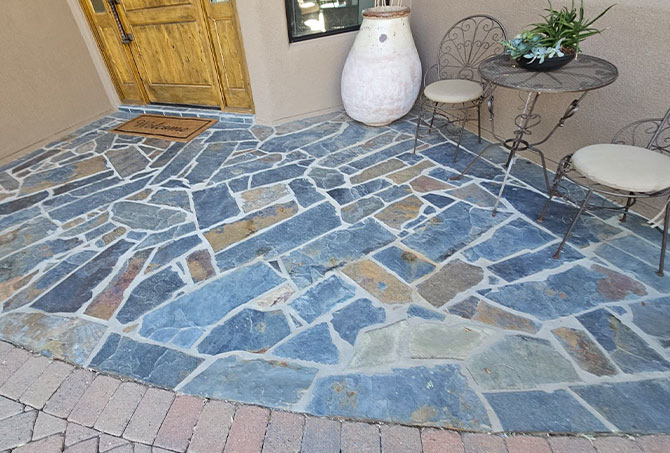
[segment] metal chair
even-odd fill
[[[622,207],[597,207],[600,209],[623,210],[621,221],[625,222],[629,210],[639,198],[666,197],[661,254],[658,275],[663,277],[665,256],[670,218],[670,109],[663,118],[640,120],[625,126],[615,136],[611,144],[598,144],[585,147],[563,158],[560,162],[548,199],[538,220],[542,221],[553,197],[557,195],[561,179],[566,178],[582,187],[587,193],[581,203],[577,203],[579,209],[556,252],[553,258],[558,258],[568,238],[594,192],[608,196],[626,198],[626,204]]]
[[[450,117],[462,113],[461,123],[457,146],[454,156],[455,162],[460,147],[464,129],[469,117],[468,112],[476,109],[479,141],[481,144],[481,106],[490,95],[492,88],[483,83],[478,72],[479,64],[490,57],[501,54],[505,50],[500,41],[507,39],[505,28],[496,18],[488,15],[473,15],[460,20],[447,31],[439,46],[437,63],[430,67],[424,76],[423,83],[423,95],[420,99],[414,146],[415,154],[417,146],[424,108],[432,109],[432,116],[429,125],[429,132],[432,128],[436,114],[447,119],[447,125],[456,121],[450,121]],[[431,84],[427,81],[437,78]]]

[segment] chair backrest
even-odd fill
[[[617,144],[624,144],[642,147],[664,154],[670,155],[670,108],[666,113],[663,118],[647,119],[634,122],[621,129],[615,136],[612,143]]]
[[[488,58],[503,53],[504,47],[500,42],[507,39],[505,28],[498,19],[488,15],[474,15],[462,19],[450,28],[444,36],[438,50],[438,74],[440,79],[456,78],[481,81],[478,70],[480,63]]]

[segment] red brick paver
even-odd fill
[[[422,430],[421,436],[423,451],[426,453],[464,453],[464,447],[460,435],[455,432],[437,429],[428,428]]]
[[[552,453],[550,446],[546,438],[532,436],[514,436],[506,438],[506,442],[507,448],[509,453]]]
[[[462,436],[464,447],[466,453],[507,453],[507,450],[504,441],[501,437],[496,435],[478,434],[467,433]]]
[[[381,446],[379,430],[378,426],[370,424],[358,422],[343,422],[341,430],[341,449],[342,453],[376,453],[380,452]]]
[[[272,411],[263,446],[263,453],[271,453],[280,451],[286,453],[299,453],[301,450],[304,422],[304,415],[278,411]]]
[[[175,396],[170,392],[158,389],[148,389],[136,410],[122,436],[129,440],[148,444],[152,444],[169,409]]]
[[[154,444],[159,447],[176,451],[183,451],[187,448],[194,429],[204,405],[203,399],[191,396],[181,395],[175,399],[166,416],[156,438]]]
[[[235,453],[239,452],[252,453],[261,452],[264,439],[269,418],[270,411],[264,408],[249,406],[241,406],[236,413],[234,419],[224,451],[227,453]]]
[[[381,441],[382,451],[385,453],[421,453],[422,449],[420,429],[416,428],[412,428],[404,426],[394,425],[384,425],[380,427],[381,435]]]
[[[213,452],[240,453],[314,453],[367,452],[390,453],[504,453],[662,453],[670,453],[670,436],[658,434],[636,438],[610,435],[591,438],[572,436],[461,433],[433,428],[416,428],[382,423],[378,424],[329,419],[183,395],[75,368],[60,362],[34,356],[0,341],[0,368],[4,374],[2,389],[10,398],[0,396],[0,453],[205,453]]]
[[[609,437],[604,437],[596,438],[593,443],[597,452],[600,453],[641,453],[642,451],[641,447],[632,440],[624,437],[607,436]]]

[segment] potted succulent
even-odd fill
[[[591,36],[601,33],[603,30],[594,28],[593,24],[608,12],[614,5],[608,7],[593,19],[585,19],[583,0],[581,1],[578,9],[573,1],[570,7],[565,6],[559,10],[554,9],[550,0],[548,0],[550,6],[544,10],[548,13],[543,17],[544,21],[532,24],[530,29],[524,31],[510,40],[502,42],[508,54],[518,62],[520,66],[531,70],[546,71],[560,68],[576,58],[580,50],[580,43]]]

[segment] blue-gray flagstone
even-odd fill
[[[260,256],[266,259],[272,259],[341,225],[341,221],[337,215],[333,206],[328,203],[322,203],[279,224],[270,229],[252,237],[243,242],[237,244],[216,255],[216,263],[222,271],[242,265]]]
[[[6,256],[24,247],[47,237],[57,229],[57,225],[44,217],[38,217],[22,225],[18,228],[5,235],[0,236],[0,256]]]
[[[621,229],[610,225],[597,218],[587,214],[581,216],[569,238],[569,242],[581,248],[605,241],[620,233]],[[507,185],[504,192],[504,197],[511,205],[529,218],[535,220],[540,214],[546,202],[546,196],[533,191],[512,185]],[[576,207],[553,200],[540,225],[561,238],[564,235],[577,212]],[[499,185],[492,183],[483,183],[484,187],[497,194],[499,190]]]
[[[657,338],[664,348],[670,348],[670,324],[666,320],[670,319],[670,297],[663,298],[642,302],[638,302],[630,304],[630,308],[633,314],[633,320],[634,324],[647,334]]]
[[[93,289],[105,279],[112,271],[115,265],[122,255],[129,250],[133,243],[124,240],[120,240],[110,246],[82,267],[36,301],[31,307],[48,312],[75,312],[91,299]]]
[[[290,305],[300,316],[301,318],[310,323],[323,314],[329,311],[338,304],[353,297],[355,292],[355,288],[344,282],[338,276],[332,276],[307,291],[301,296],[294,300]]]
[[[162,205],[184,209],[190,212],[190,203],[188,193],[184,190],[174,190],[160,189],[151,196],[150,202],[154,204]]]
[[[435,216],[419,228],[414,233],[402,240],[405,245],[420,252],[435,262],[443,261],[479,237],[494,226],[502,222],[509,217],[509,213],[499,212],[497,216],[493,217],[490,210],[486,210],[471,206],[463,202],[458,202]]]
[[[0,282],[4,282],[26,274],[43,261],[71,250],[83,243],[77,238],[67,240],[57,239],[34,244],[24,249],[19,251],[0,261]]]
[[[244,141],[248,140],[255,141],[255,137],[249,130],[245,129],[227,129],[225,130],[215,130],[212,134],[206,141],[206,143],[221,142],[237,142]]]
[[[180,174],[203,149],[204,147],[203,143],[198,140],[190,141],[183,149],[181,149],[178,153],[162,171],[157,175],[154,178],[151,182],[153,184],[160,184],[171,178]]]
[[[133,378],[162,387],[173,388],[189,375],[204,359],[190,356],[181,352],[169,349],[161,346],[138,342],[127,337],[116,334],[111,334],[94,358],[90,361],[90,366],[105,371]]]
[[[477,430],[490,430],[490,422],[483,404],[469,386],[457,365],[439,365],[431,368],[421,367],[405,369],[393,369],[391,373],[370,375],[354,374],[327,377],[317,380],[312,391],[313,396],[306,410],[315,415],[325,415],[426,425],[436,425],[449,428]]]
[[[232,351],[242,351],[262,353],[273,346],[291,333],[290,327],[284,313],[280,310],[266,312],[252,309],[244,309],[227,320],[221,325],[213,329],[198,345],[198,351],[204,354],[214,355]]]
[[[309,180],[302,178],[292,180],[289,184],[289,186],[294,193],[299,204],[305,208],[326,198],[318,192],[316,190],[313,184]]]
[[[261,150],[272,153],[284,153],[304,146],[322,139],[329,135],[337,133],[343,126],[339,123],[334,123],[326,122],[301,131],[275,137],[268,140],[260,145]]]
[[[386,245],[394,240],[395,236],[371,218],[343,230],[337,230],[293,252],[289,256],[281,258],[290,276],[299,287],[303,288],[320,279],[326,272],[358,259],[367,254]]]
[[[236,143],[213,143],[207,145],[196,159],[196,164],[185,178],[191,184],[196,184],[208,180],[228,158],[235,149]]]
[[[182,288],[185,284],[177,272],[169,268],[167,268],[150,276],[138,284],[132,291],[118,313],[116,317],[123,325],[136,320],[145,313],[167,301],[176,291]]]
[[[339,171],[332,169],[316,167],[311,170],[308,175],[315,183],[317,187],[325,190],[329,190],[344,184],[344,176]]]
[[[372,325],[381,323],[386,320],[386,313],[384,309],[380,307],[375,307],[370,299],[358,299],[333,313],[331,324],[340,337],[352,345],[354,345],[359,332],[364,328]]]
[[[35,194],[30,195],[6,202],[0,204],[0,215],[5,215],[9,214],[28,208],[41,201],[48,197],[48,191],[43,191]]]
[[[602,432],[609,431],[596,417],[565,390],[558,390],[551,393],[540,391],[495,393],[488,393],[484,394],[500,421],[504,431],[517,432],[558,432],[562,433],[577,432]]]
[[[158,248],[146,269],[150,271],[169,263],[176,258],[185,254],[190,250],[201,244],[201,238],[197,235],[194,235],[185,237],[169,243]]]
[[[435,269],[435,265],[419,257],[415,253],[393,246],[380,251],[373,255],[375,259],[400,276],[406,282],[410,283],[426,275]]]
[[[337,364],[339,360],[339,352],[336,346],[333,344],[327,324],[322,323],[301,332],[274,348],[273,354],[279,357],[283,357],[326,364]]]
[[[87,178],[77,180],[61,186],[52,189],[54,195],[58,195],[75,190],[88,185],[95,183],[99,181],[104,180],[114,175],[114,173],[111,169],[110,171],[99,173]],[[119,179],[115,179],[116,181],[120,181]]]
[[[551,275],[539,281],[531,281],[507,285],[492,291],[482,290],[480,293],[500,304],[518,311],[528,313],[542,320],[554,319],[584,311],[599,304],[629,299],[645,295],[646,291],[643,286],[627,277],[597,266],[588,269],[580,264],[563,272]],[[611,288],[611,284],[620,285],[618,289]]]
[[[184,222],[186,219],[186,213],[180,210],[159,207],[131,201],[122,201],[113,205],[112,210],[113,215],[112,220],[128,226],[133,229],[150,230],[162,230]]]
[[[670,417],[668,417],[668,407],[670,407],[670,381],[666,378],[661,379],[645,380],[630,382],[608,383],[596,385],[571,387],[571,389],[620,430],[627,433],[666,433],[670,431]]]
[[[205,327],[216,323],[227,315],[233,309],[244,304],[285,281],[280,277],[268,266],[262,263],[258,263],[234,270],[217,279],[145,316],[140,331],[141,336],[159,341],[169,342],[183,330]]]
[[[195,231],[197,227],[192,223],[185,224],[179,225],[173,227],[168,230],[161,232],[151,234],[148,236],[139,244],[137,248],[140,249],[151,247],[165,242],[172,241]]]
[[[349,162],[360,156],[385,147],[393,143],[397,134],[390,132],[386,132],[369,140],[361,145],[338,151],[332,153],[319,160],[319,165],[325,167],[334,168],[340,166]]]
[[[430,148],[422,152],[423,155],[446,167],[450,167],[460,172],[464,170],[474,157],[474,155],[462,149],[459,152],[456,162],[453,161],[456,146],[451,143],[444,143]],[[497,176],[503,173],[502,169],[479,159],[469,170],[468,175],[485,179],[493,179]]]
[[[452,203],[455,199],[442,195],[434,194],[430,193],[432,194],[427,194],[422,197],[438,208],[442,209]]]
[[[356,123],[345,124],[345,128],[341,133],[304,147],[305,151],[315,157],[324,157],[335,151],[343,149],[355,144],[372,138],[386,131],[384,128],[371,127]]]
[[[386,179],[377,179],[348,188],[338,188],[330,190],[326,193],[340,205],[345,205],[365,196],[379,191],[389,186],[390,184]]]
[[[206,397],[239,401],[251,404],[258,404],[283,409],[289,409],[297,403],[310,386],[319,369],[307,367],[282,361],[246,360],[235,356],[231,356],[217,360],[203,372],[192,379],[183,389],[186,392]]]
[[[582,254],[570,246],[566,245],[558,259],[552,258],[558,246],[556,242],[538,251],[523,254],[498,262],[487,267],[495,274],[510,282],[535,274],[544,270],[553,269],[568,263],[584,258]]]
[[[603,309],[599,309],[576,317],[607,352],[615,363],[626,373],[636,373],[648,371],[670,371],[670,363],[654,350],[638,335],[630,328],[624,324],[615,316]]]
[[[222,222],[228,218],[233,217],[241,212],[235,200],[232,196],[228,188],[224,183],[220,185],[193,192],[193,201],[199,228],[205,229],[217,223]]]
[[[256,173],[252,177],[250,186],[253,188],[299,177],[303,175],[307,169],[307,168],[298,164],[292,164]]]
[[[370,155],[349,163],[350,166],[360,170],[384,161],[390,158],[406,152],[413,148],[413,140],[406,140]]]
[[[493,234],[491,238],[468,249],[463,253],[466,258],[472,262],[474,262],[481,258],[491,261],[496,261],[523,250],[532,250],[544,245],[556,237],[521,219],[514,219],[509,223],[498,228]]]
[[[266,155],[254,160],[248,160],[257,155],[250,153],[246,153],[229,160],[226,165],[217,173],[212,177],[211,182],[215,183],[227,180],[244,175],[253,173],[270,168],[282,159],[280,155]]]
[[[381,198],[388,203],[404,197],[412,193],[411,189],[408,185],[404,185],[400,186],[394,185],[376,195]]]
[[[648,264],[631,255],[611,246],[607,243],[603,243],[596,248],[595,254],[618,267],[630,275],[645,283],[663,294],[670,294],[670,272],[661,277],[656,274],[656,267]],[[658,255],[661,255],[659,249]]]
[[[431,320],[444,320],[446,316],[442,313],[416,305],[409,305],[408,311],[407,309],[408,316]]]
[[[151,178],[144,178],[139,180],[95,193],[53,210],[49,212],[49,216],[54,219],[63,222],[83,214],[87,213],[125,197],[144,188]]]

